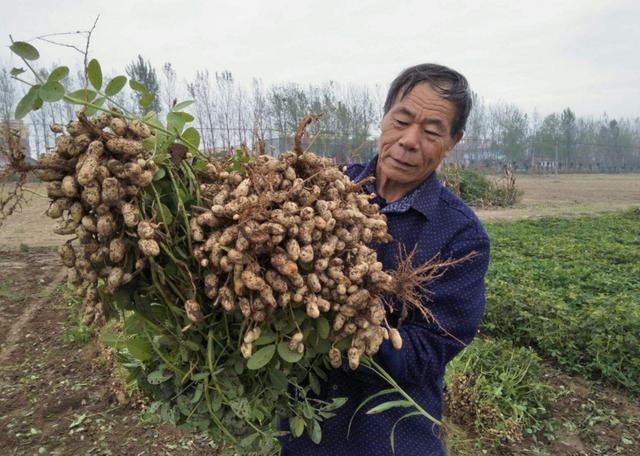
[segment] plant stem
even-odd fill
[[[29,82],[17,77],[18,76],[12,76],[12,79],[16,80],[20,82],[28,85],[32,87],[36,85]]]
[[[370,357],[362,357],[362,365],[370,369],[392,386],[393,388],[416,408],[420,414],[439,426],[443,426],[442,422],[434,417],[425,410],[409,396],[385,370]]]
[[[45,81],[40,77],[40,76],[29,63],[26,59],[21,56],[20,57],[21,59],[25,64],[32,72],[39,82],[44,84]],[[9,35],[12,45],[14,42],[14,41],[11,35]]]
[[[209,389],[208,381],[205,381],[204,389],[205,397],[210,415],[212,419],[216,424],[230,440],[234,445],[236,442],[236,440],[230,432],[226,428],[215,413],[211,405],[211,399],[208,391]]]

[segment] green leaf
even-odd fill
[[[249,448],[259,435],[258,433],[252,433],[240,440],[239,444],[241,448]]]
[[[11,73],[10,71],[11,76],[17,76],[21,74],[26,72],[27,71],[23,68],[14,68],[16,67],[12,68]]]
[[[45,101],[50,102],[55,102],[60,100],[63,98],[65,91],[64,87],[60,83],[55,80],[48,80],[41,88],[39,92],[39,96]]]
[[[256,370],[261,368],[268,364],[273,357],[276,351],[276,345],[268,345],[255,352],[247,362],[247,368],[251,370]]]
[[[158,211],[160,212],[160,220],[168,227],[170,227],[173,220],[173,215],[170,209],[165,205],[161,203],[160,203],[158,207]]]
[[[150,413],[155,413],[160,407],[163,403],[162,401],[154,401],[154,402],[150,404],[148,408],[145,410],[148,411]]]
[[[124,345],[125,339],[122,333],[112,333],[105,331],[100,333],[99,339],[101,343],[107,346],[112,348],[119,349],[124,348],[125,344]]]
[[[131,334],[133,335],[142,333],[145,329],[144,324],[145,326],[144,318],[141,314],[133,313],[128,316],[124,322],[123,329],[125,334]],[[123,294],[127,293],[123,289]]]
[[[191,413],[191,409],[192,407],[190,402],[188,398],[184,395],[179,395],[176,400],[178,408],[178,409],[182,415],[187,416]]]
[[[199,352],[202,348],[202,346],[191,340],[187,339],[180,340],[180,344],[184,346],[188,349],[195,352]]]
[[[193,166],[193,168],[197,171],[203,172],[207,169],[208,165],[209,162],[206,160],[202,160],[198,159]]]
[[[274,369],[269,371],[269,375],[271,383],[275,390],[280,391],[286,391],[288,384],[288,378],[283,372],[279,370]]]
[[[177,410],[177,406],[170,407],[168,403],[165,403],[161,409],[160,415],[164,420],[174,424],[176,424],[179,417],[179,411]]]
[[[390,439],[392,451],[395,455],[395,446],[394,441],[395,429],[398,424],[403,420],[412,416],[421,416],[421,413],[417,411],[413,411],[406,414],[401,417],[396,421],[392,427],[390,435]]]
[[[87,67],[87,72],[88,78],[94,88],[99,91],[101,89],[103,81],[103,77],[101,67],[99,63],[96,59],[92,59],[89,63]]]
[[[189,114],[191,113],[183,112],[175,112],[175,114],[179,116],[187,123],[192,122],[194,119],[193,115]]]
[[[191,400],[191,403],[195,404],[199,402],[203,394],[203,383],[199,383],[195,390],[194,395]],[[203,380],[209,376],[209,374],[207,373],[200,373],[202,374],[197,374],[191,377],[194,381],[198,381]],[[196,376],[200,375],[200,377],[199,378]]]
[[[146,361],[151,357],[153,349],[151,343],[144,335],[138,335],[133,337],[127,341],[127,349],[132,356],[141,361]]]
[[[16,41],[10,46],[10,50],[17,55],[27,60],[37,60],[40,56],[39,52],[35,47],[28,43],[20,41]]]
[[[43,105],[43,101],[39,94],[38,95],[35,99],[32,105],[32,109],[35,111],[39,110],[42,106]]]
[[[314,409],[308,401],[303,403],[303,416],[308,419],[310,420],[314,418],[315,412],[315,407]]]
[[[50,73],[48,77],[47,82],[55,81],[59,81],[67,77],[69,73],[69,68],[65,66],[61,66],[56,68]]]
[[[352,336],[348,336],[346,337],[341,339],[337,341],[334,345],[338,350],[342,351],[346,351],[349,347],[351,344],[352,340]]]
[[[315,346],[315,349],[318,354],[325,354],[329,352],[331,348],[331,341],[328,339],[320,339]]]
[[[244,371],[245,365],[244,367],[244,362],[242,358],[237,358],[234,363],[234,372],[235,370],[236,374],[241,375]]]
[[[382,390],[376,393],[369,396],[357,406],[349,422],[347,430],[347,437],[349,436],[351,427],[354,419],[357,413],[368,403],[372,400],[383,395],[392,394],[398,392],[393,388],[387,388],[389,389]]]
[[[187,100],[182,102],[181,102],[172,107],[171,111],[180,111],[194,103],[194,100]]]
[[[88,106],[86,110],[85,111],[85,115],[88,117],[93,116],[98,110],[97,108],[102,106],[106,100],[106,97],[100,97],[92,102],[92,104],[96,106]]]
[[[177,344],[175,338],[171,336],[162,334],[157,335],[153,336],[153,345],[157,347],[161,347],[174,348]],[[192,376],[192,380],[193,378],[195,376]]]
[[[143,108],[146,108],[151,105],[151,104],[155,98],[153,95],[148,92],[144,92],[141,97],[139,101],[139,105]]]
[[[301,417],[297,416],[295,416],[289,420],[289,424],[292,435],[296,438],[300,437],[304,431],[304,421]]]
[[[181,139],[186,142],[188,142],[192,145],[198,150],[200,143],[200,135],[198,131],[193,127],[188,127],[181,135]]]
[[[172,378],[174,374],[170,373],[166,373],[162,370],[157,370],[148,374],[147,379],[148,383],[153,385],[157,385],[162,383]]]
[[[277,350],[280,357],[285,361],[291,363],[295,363],[301,360],[303,356],[303,354],[290,350],[288,346],[288,342],[284,341],[277,344]]]
[[[369,415],[381,413],[390,409],[395,408],[400,408],[409,407],[413,406],[413,403],[407,400],[396,400],[392,401],[388,401],[380,404],[365,412]]]
[[[148,91],[142,83],[132,79],[132,80],[129,81],[129,84],[130,88],[138,92],[145,93]]]
[[[333,399],[331,403],[327,406],[324,407],[324,410],[328,411],[335,410],[341,407],[348,401],[348,397],[338,397]]]
[[[314,443],[319,444],[321,441],[322,437],[322,433],[320,425],[317,420],[313,420],[311,423],[310,429],[308,429],[309,436]]]
[[[122,75],[115,77],[109,81],[105,90],[105,95],[109,97],[115,96],[117,94],[123,89],[127,81],[126,77]]]
[[[167,129],[180,133],[184,127],[186,120],[178,113],[173,112],[169,112],[166,117],[167,123]]]
[[[329,323],[325,317],[321,316],[316,321],[316,325],[318,334],[321,339],[326,339],[329,335],[330,331],[330,327]]]
[[[166,175],[166,171],[164,167],[158,167],[155,174],[154,175],[153,180],[156,181],[162,180],[165,176]]]
[[[98,95],[95,91],[88,89],[81,89],[67,94],[67,97],[71,98],[71,102],[75,104],[83,104],[87,102],[91,102]]]
[[[270,344],[274,342],[276,337],[276,335],[271,329],[267,327],[261,333],[260,337],[255,341],[253,343],[254,346],[258,346]]]
[[[25,117],[33,108],[33,104],[38,96],[40,85],[33,85],[25,95],[18,103],[16,107],[15,114],[15,118],[19,120]]]
[[[309,382],[311,389],[315,394],[319,396],[321,392],[321,385],[319,380],[317,376],[310,372],[309,373]]]

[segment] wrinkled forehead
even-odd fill
[[[417,84],[403,96],[401,91],[389,112],[397,112],[401,111],[415,118],[420,119],[425,122],[436,121],[441,124],[444,129],[450,130],[455,119],[457,108],[455,104],[442,96],[439,88],[434,88],[432,84],[425,82]]]
[[[425,87],[431,89],[437,97],[444,101],[448,101],[444,95],[452,86],[451,82],[446,81],[437,83],[433,81],[420,81],[412,87],[410,89],[408,84],[399,90],[393,103],[394,105],[400,101],[410,96],[415,95],[416,90],[421,90],[419,89]]]

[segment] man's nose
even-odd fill
[[[404,129],[403,134],[399,141],[400,146],[407,151],[413,152],[417,150],[419,142],[420,128],[418,125],[413,124]]]

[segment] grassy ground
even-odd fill
[[[557,218],[491,223],[486,225],[492,241],[492,258],[487,279],[487,313],[481,330],[497,339],[480,338],[448,367],[449,418],[460,426],[453,435],[454,454],[528,454],[625,455],[640,454],[640,406],[637,398],[640,390],[640,214],[636,210],[581,217]]]
[[[569,219],[553,218],[486,225],[494,244],[487,284],[489,290],[484,330],[522,345],[532,345],[543,356],[556,362],[568,372],[586,375],[640,393],[640,213],[635,211]]]

